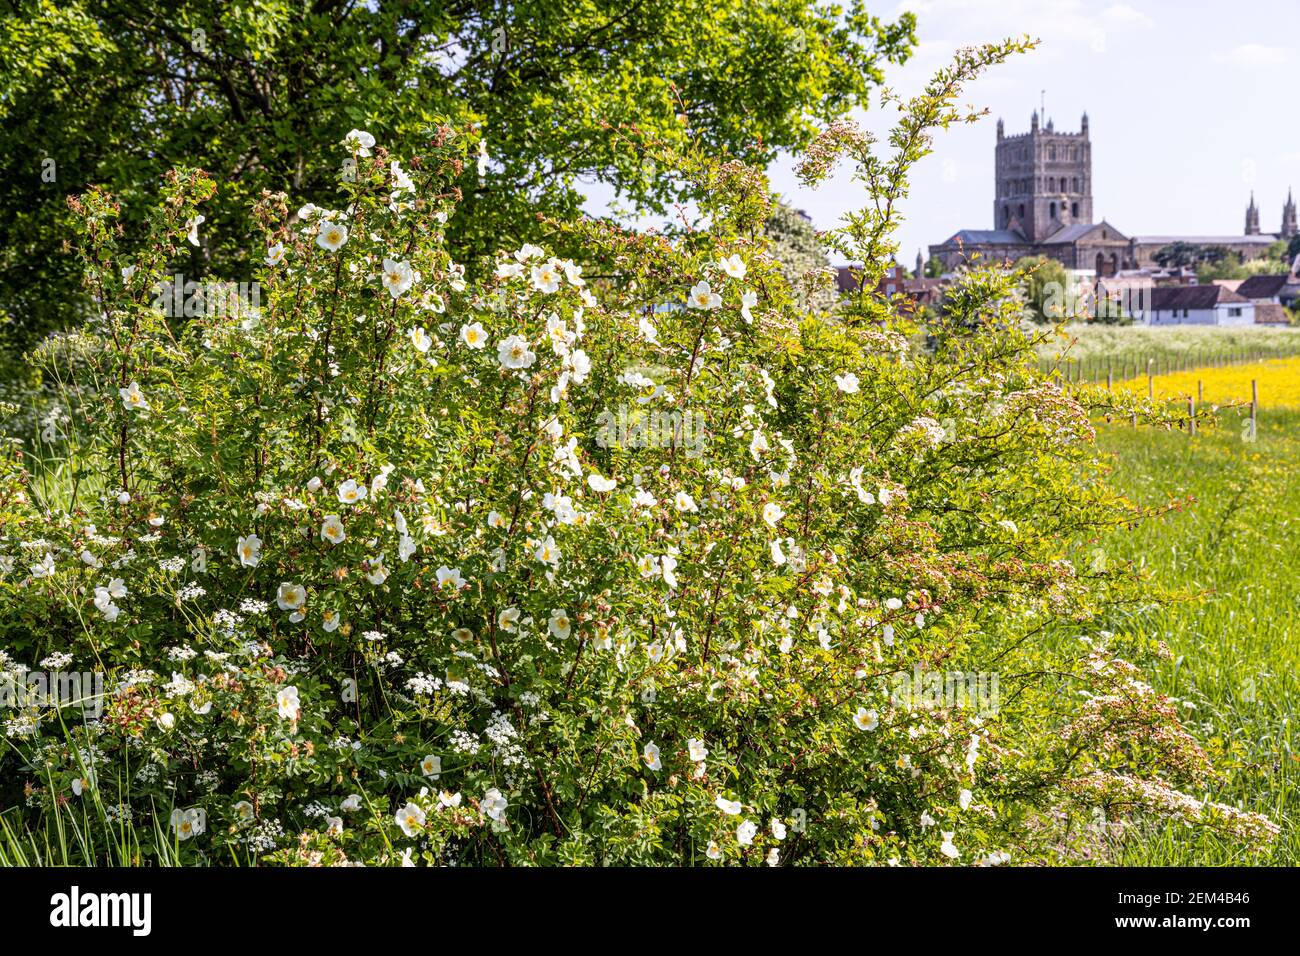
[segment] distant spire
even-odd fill
[[[1252,189],[1251,194],[1250,203],[1246,212],[1245,227],[1245,235],[1256,235],[1260,234],[1259,212],[1255,202],[1254,194]]]

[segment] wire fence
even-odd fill
[[[1079,358],[1055,358],[1040,356],[1038,360],[1039,370],[1045,374],[1055,373],[1064,379],[1073,382],[1097,384],[1135,379],[1145,376],[1157,376],[1200,369],[1250,364],[1289,357],[1291,353],[1269,350],[1240,348],[1227,350],[1221,349],[1209,350],[1191,349],[1181,352],[1164,352],[1133,356],[1086,356]]]
[[[1203,358],[1196,352],[1150,356],[1143,361],[1139,359],[1087,358],[1071,362],[1039,360],[1040,370],[1049,374],[1053,372],[1073,382],[1102,384],[1111,389],[1118,382],[1146,377],[1148,401],[1155,401],[1155,380],[1160,375],[1234,365],[1247,365],[1268,360],[1288,357],[1272,352],[1242,349],[1227,351],[1216,351]],[[1185,402],[1187,416],[1176,423],[1193,436],[1197,430],[1197,408],[1204,405],[1203,382],[1197,379],[1197,396],[1183,399],[1165,399],[1166,402]],[[1243,439],[1253,442],[1256,438],[1259,408],[1259,388],[1257,379],[1251,379],[1251,394],[1248,419],[1244,422]],[[1131,416],[1133,428],[1138,425],[1138,417],[1136,411]],[[1071,363],[1075,371],[1071,377]]]

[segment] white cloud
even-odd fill
[[[1116,29],[1128,28],[1141,29],[1149,29],[1155,25],[1154,20],[1140,11],[1125,3],[1116,3],[1106,8],[1101,15],[1101,19],[1109,26]]]
[[[906,10],[918,16],[918,34],[924,42],[946,42],[948,55],[959,46],[1021,35],[1027,32],[1042,43],[1037,52],[1039,67],[1074,62],[1079,53],[1099,57],[1106,56],[1112,43],[1155,26],[1152,18],[1130,3],[1114,2],[1106,6],[1081,0],[901,0],[893,14],[894,18]]]

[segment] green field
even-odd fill
[[[1269,855],[1253,861],[1225,843],[1178,825],[1132,833],[1117,843],[1114,861],[1134,865],[1223,865],[1255,862],[1289,866],[1300,862],[1300,738],[1295,731],[1300,704],[1300,557],[1296,542],[1300,497],[1300,415],[1267,410],[1261,414],[1257,441],[1244,442],[1235,416],[1221,414],[1221,427],[1195,435],[1111,426],[1100,431],[1099,445],[1114,457],[1116,484],[1137,503],[1158,504],[1173,496],[1196,498],[1195,505],[1117,537],[1106,546],[1113,555],[1142,562],[1161,583],[1197,591],[1200,599],[1135,614],[1121,625],[1165,640],[1174,656],[1153,674],[1155,688],[1179,700],[1188,727],[1206,748],[1223,777],[1209,797],[1268,815],[1283,828]]]

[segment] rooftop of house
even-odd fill
[[[1290,321],[1290,315],[1284,306],[1276,303],[1257,303],[1255,309],[1255,323],[1261,324],[1287,325]]]
[[[1280,275],[1258,275],[1247,278],[1236,289],[1237,293],[1249,299],[1271,299],[1277,296],[1289,282],[1290,277],[1285,274]]]
[[[1248,299],[1224,287],[1212,284],[1197,285],[1158,287],[1151,290],[1149,308],[1158,311],[1181,309],[1198,310],[1210,309],[1226,303],[1236,303],[1249,304]]]

